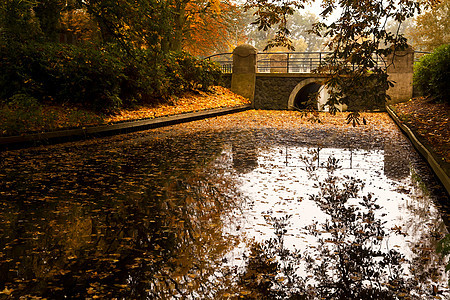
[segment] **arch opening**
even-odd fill
[[[323,80],[316,78],[309,78],[304,80],[297,84],[290,94],[288,102],[288,109],[305,109],[308,100],[310,95],[314,93],[318,93],[317,100],[313,104],[317,110],[322,111],[327,111],[330,109],[325,105],[329,97],[329,91],[327,87],[323,85]],[[339,111],[346,111],[348,105],[342,104],[336,106]]]
[[[300,109],[304,109],[308,106],[312,104],[316,107],[318,106],[317,99],[312,103],[310,101],[311,97],[313,97],[313,95],[318,93],[321,87],[320,83],[314,82],[313,82],[306,85],[298,91],[299,92],[295,95],[294,104],[293,102],[294,108]]]

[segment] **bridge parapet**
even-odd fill
[[[256,53],[256,73],[310,73],[325,63],[325,58],[332,52],[264,52],[262,53]],[[222,54],[217,54],[207,57],[206,59],[217,62],[221,67],[223,73],[232,73],[233,67],[233,53],[220,53]]]
[[[256,73],[310,73],[317,69],[321,66],[325,65],[327,57],[333,53],[331,52],[260,52],[256,54]],[[232,73],[233,65],[233,53],[225,53],[217,54],[207,57],[206,59],[219,63],[224,73]],[[374,60],[377,62],[378,66],[384,67],[385,62],[380,58],[374,56]]]
[[[231,90],[251,100],[255,108],[272,109],[290,109],[288,100],[292,102],[292,90],[295,86],[298,90],[300,82],[306,78],[312,78],[318,84],[322,85],[324,75],[312,72],[325,63],[326,58],[332,52],[289,52],[257,53],[256,49],[250,45],[240,45],[231,53],[214,55],[207,58],[221,64],[225,73],[231,73]],[[384,59],[376,59],[378,65],[384,67],[393,62],[387,69],[389,78],[395,82],[395,86],[387,91],[391,99],[390,103],[395,103],[409,100],[413,94],[412,81],[414,57],[414,52],[411,47],[404,51],[396,52],[395,56],[391,56]],[[287,76],[292,74],[302,74],[306,76]],[[297,85],[292,84],[297,79]]]

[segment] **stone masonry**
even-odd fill
[[[257,49],[250,45],[245,44],[239,46],[234,49],[233,54],[233,67],[231,85],[231,90],[235,93],[239,95],[243,96],[249,99],[253,104],[254,97],[256,74],[256,59]]]
[[[394,81],[394,87],[389,88],[387,93],[391,98],[388,104],[393,104],[407,101],[413,97],[413,73],[414,55],[414,51],[412,47],[410,47],[403,51],[396,51],[394,55],[387,56],[387,63],[393,62],[387,69],[387,72],[389,76],[389,80]]]
[[[233,52],[233,72],[231,76],[231,90],[236,93],[250,99],[255,109],[284,110],[291,109],[290,104],[296,96],[295,94],[301,92],[303,87],[308,83],[315,82],[322,84],[324,75],[317,74],[297,73],[287,73],[287,66],[284,57],[277,56],[271,66],[275,73],[257,73],[256,58],[257,60],[257,51],[252,45],[240,45]],[[413,92],[412,82],[413,72],[414,52],[411,47],[403,51],[397,51],[394,56],[388,57],[388,62],[393,61],[392,65],[388,67],[387,71],[390,80],[395,81],[395,86],[388,90],[388,94],[391,98],[390,103],[396,103],[409,100],[412,96]],[[355,108],[384,110],[384,103],[378,104],[366,102],[362,104],[349,105],[349,109]],[[230,80],[227,76],[224,81],[227,86]],[[277,73],[282,69],[286,71],[282,73]]]
[[[307,79],[312,77],[311,74],[298,74],[300,73],[285,74],[261,73],[256,76],[255,94],[253,106],[257,109],[278,110],[284,110],[293,109],[287,105],[289,105],[289,99],[293,90],[294,90],[296,86]]]

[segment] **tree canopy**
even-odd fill
[[[432,51],[439,46],[447,44],[450,42],[450,0],[441,0],[441,2],[431,7],[423,13],[415,18],[415,26],[409,29],[406,33],[407,36],[411,38],[412,42],[416,48],[426,51]]]
[[[336,112],[336,104],[346,104],[368,98],[375,99],[375,102],[388,100],[387,89],[394,84],[387,79],[386,68],[394,61],[387,59],[396,51],[408,48],[407,40],[402,33],[389,31],[387,25],[391,20],[401,23],[419,13],[423,6],[435,5],[438,1],[432,0],[420,1],[398,0],[323,0],[321,5],[322,11],[320,15],[323,19],[313,24],[311,32],[318,36],[326,39],[326,47],[333,52],[321,70],[330,75],[325,84],[329,88],[330,96],[326,105],[329,106],[331,112]],[[309,4],[308,0],[289,1],[247,0],[246,9],[255,9],[255,24],[259,30],[268,30],[272,28],[276,28],[275,36],[267,43],[266,50],[273,47],[282,46],[292,49],[292,32],[288,24],[288,17],[294,14],[295,10],[303,8]],[[331,16],[339,7],[340,13],[336,19],[327,22],[326,17]],[[349,116],[349,122],[357,123],[359,116],[357,112]]]

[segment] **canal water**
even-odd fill
[[[319,299],[324,296],[333,299],[444,299],[449,296],[444,268],[447,260],[436,253],[437,242],[448,233],[448,197],[427,166],[388,118],[365,128],[313,125],[274,124],[267,115],[248,112],[241,114],[96,140],[11,151],[0,152],[0,298],[49,299],[113,299]]]

